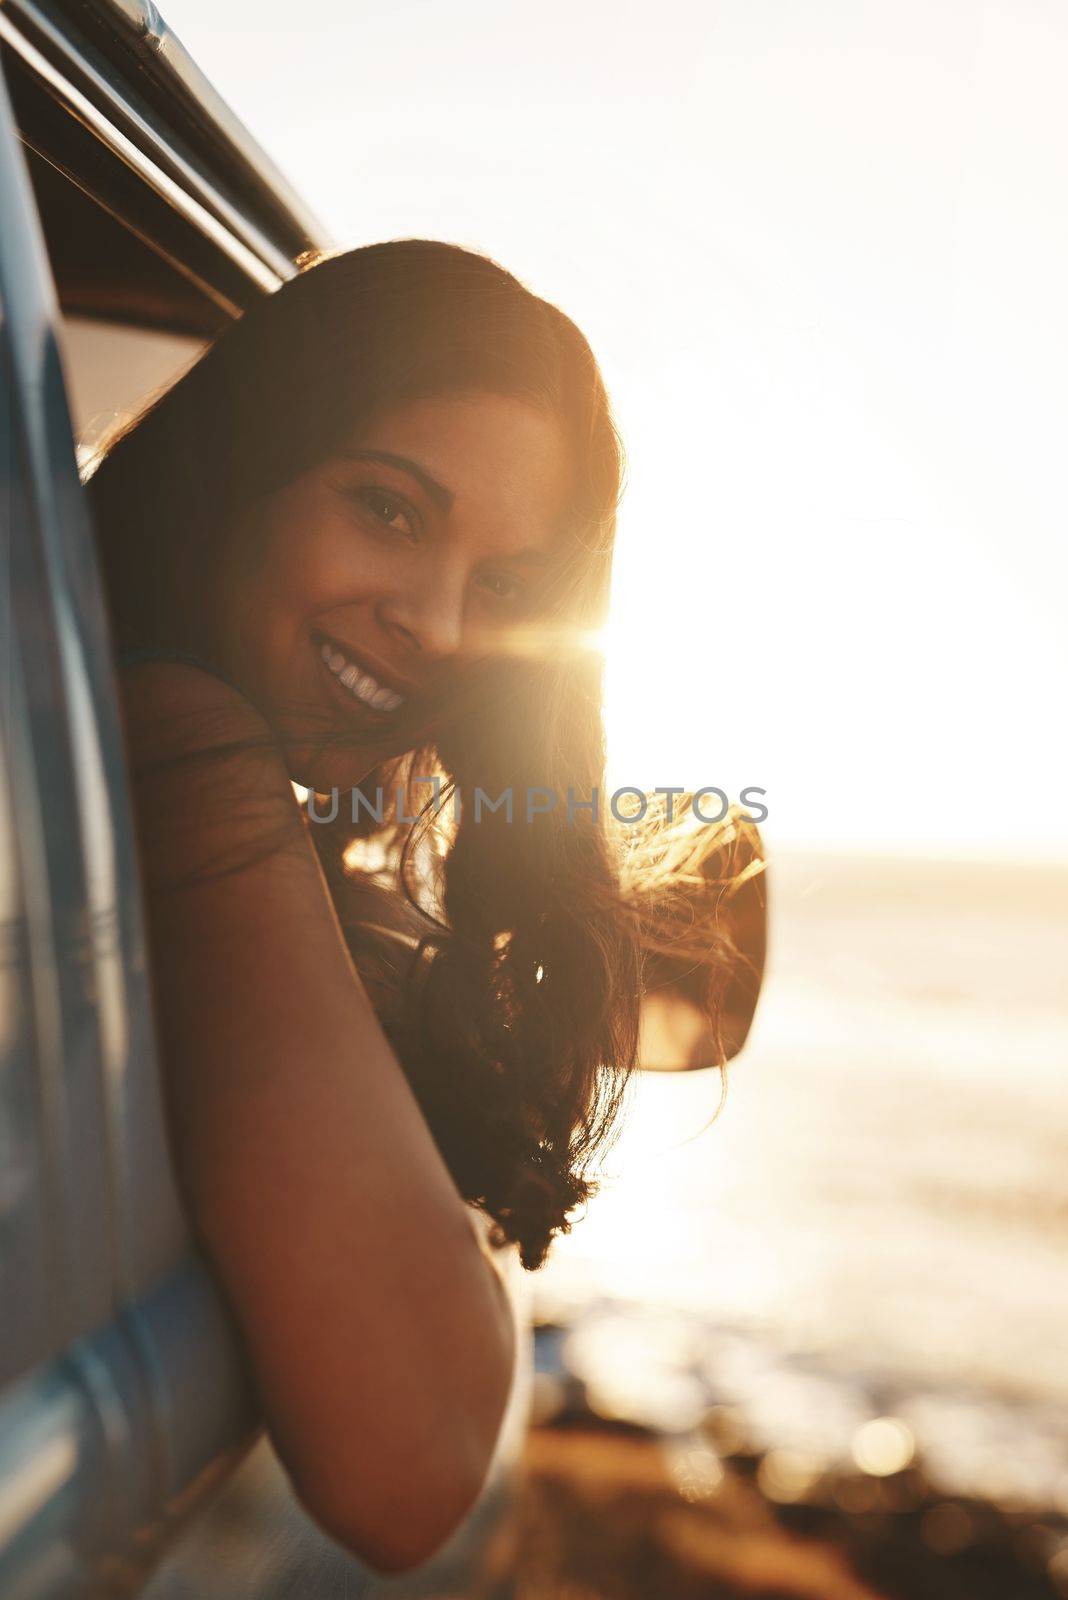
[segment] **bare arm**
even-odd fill
[[[124,669],[122,690],[148,907],[156,1002],[176,1163],[193,1222],[217,1270],[243,1330],[271,1436],[302,1500],[327,1530],[376,1567],[397,1571],[423,1560],[446,1538],[476,1498],[491,1457],[512,1379],[515,1336],[510,1305],[349,957],[307,828],[265,721],[236,691],[194,666],[156,662]]]

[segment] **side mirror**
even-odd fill
[[[737,1056],[747,1039],[762,985],[767,945],[767,873],[760,836],[754,826],[738,829],[723,853],[710,859],[726,880],[742,878],[735,889],[724,893],[719,914],[742,959],[724,991],[719,1044],[722,1056],[700,1004],[708,968],[654,954],[647,956],[639,1049],[639,1068],[652,1072],[682,1072],[714,1067]]]

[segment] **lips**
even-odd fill
[[[380,715],[390,715],[404,705],[404,696],[373,673],[342,645],[328,636],[321,636],[318,642],[318,651],[323,664],[342,690],[365,709]]]

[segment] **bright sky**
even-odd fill
[[[600,356],[628,449],[631,472],[617,559],[609,706],[615,782],[766,787],[769,843],[909,853],[1068,855],[1068,773],[1064,753],[1068,564],[1068,152],[1063,109],[1068,70],[1068,13],[1060,0],[667,0],[541,1],[525,9],[483,0],[294,6],[291,0],[163,0],[164,14],[209,76],[342,243],[423,234],[482,248],[575,317]]]

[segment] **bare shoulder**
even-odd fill
[[[206,882],[219,872],[232,873],[270,857],[308,853],[306,833],[276,733],[253,702],[225,678],[188,660],[168,659],[139,660],[119,667],[119,684],[128,760],[144,870],[149,889],[174,887],[190,881]]]
[[[253,701],[225,677],[188,659],[159,657],[132,661],[119,666],[118,681],[125,725],[130,738],[151,747],[172,746],[174,750],[223,745],[235,740],[253,740],[265,746],[277,744],[271,728]]]

